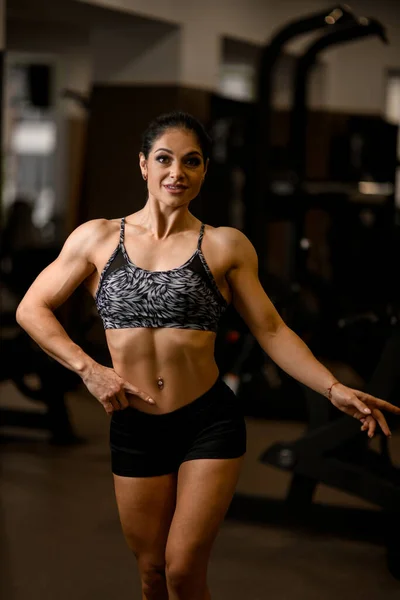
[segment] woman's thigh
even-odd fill
[[[165,550],[168,534],[176,503],[177,477],[175,473],[161,476],[140,478],[119,476],[114,474],[114,483],[116,499],[123,532],[129,546],[139,560],[143,560],[162,565],[165,560]]]
[[[186,461],[180,467],[178,475],[176,506],[168,537],[166,552],[167,567],[178,571],[192,568],[196,566],[206,568],[211,548],[232,499],[238,480],[243,457],[231,459],[201,459]]]

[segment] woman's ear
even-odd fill
[[[142,176],[144,180],[147,180],[147,162],[145,157],[143,153],[141,151],[139,154],[139,165],[141,170]]]

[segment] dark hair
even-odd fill
[[[154,119],[148,126],[142,136],[141,151],[147,159],[152,148],[156,140],[164,134],[168,129],[184,129],[195,134],[198,140],[203,156],[204,163],[210,157],[212,141],[201,122],[191,115],[182,111],[174,111],[169,113],[163,114]]]

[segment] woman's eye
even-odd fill
[[[162,155],[157,157],[157,161],[163,164],[169,160],[169,156],[165,155]]]
[[[191,158],[187,160],[187,164],[190,166],[199,166],[201,161],[197,158]]]
[[[201,160],[196,157],[192,157],[194,158],[188,158],[185,162],[186,165],[190,167],[196,167],[200,165],[201,164]],[[171,161],[171,157],[167,155],[160,155],[158,156],[157,156],[156,160],[162,164],[166,164],[170,162]]]

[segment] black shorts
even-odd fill
[[[219,459],[238,458],[246,452],[246,427],[242,409],[238,400],[232,391],[219,377],[215,384],[203,395],[186,405],[171,412],[159,415],[149,414],[131,407],[113,413],[110,428],[110,437],[112,472],[117,475],[132,477],[149,477],[177,472],[182,462],[202,458]]]

